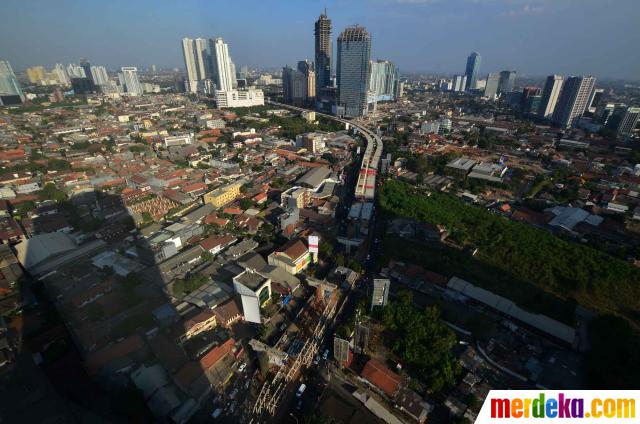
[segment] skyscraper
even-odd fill
[[[80,67],[83,69],[85,77],[89,79],[90,82],[93,86],[94,80],[94,78],[91,72],[91,66],[89,62],[85,59],[81,59],[80,63]],[[93,87],[92,90],[93,92]]]
[[[306,83],[304,74],[296,69],[287,66],[283,68],[282,76],[283,86],[283,96],[286,103],[298,106],[303,106],[305,102],[305,87]]]
[[[313,105],[315,101],[316,91],[316,76],[313,63],[305,59],[305,60],[298,62],[298,71],[304,75],[305,83],[305,93],[304,93],[306,104]]]
[[[326,8],[315,23],[315,63],[316,85],[316,92],[319,92],[321,87],[327,87],[331,86],[331,31],[332,27],[331,20],[327,18]]]
[[[640,118],[640,107],[629,107],[625,105],[620,105],[615,107],[607,123],[607,127],[613,129],[620,136],[629,136],[637,126]]]
[[[498,89],[498,94],[505,94],[513,91],[515,83],[516,73],[515,71],[500,71],[500,77]]]
[[[587,111],[591,113],[595,113],[598,105],[602,99],[602,98],[604,94],[604,89],[594,89],[590,97],[588,106]]]
[[[63,86],[70,86],[71,82],[69,76],[67,72],[62,64],[56,64],[53,71],[56,74],[58,82]]]
[[[467,77],[466,75],[455,75],[453,79],[452,90],[452,91],[457,92],[464,91],[466,87]]]
[[[551,75],[547,77],[543,90],[539,112],[539,116],[543,118],[550,119],[552,118],[561,90],[563,82],[563,77],[560,75]]]
[[[338,102],[339,114],[348,117],[356,117],[361,116],[365,113],[367,105],[367,93],[370,61],[371,37],[364,27],[352,26],[345,29],[337,39],[337,68]]]
[[[232,75],[232,69],[231,62],[227,45],[222,38],[219,37],[213,40],[211,51],[213,70],[214,73],[213,78],[215,86],[217,91],[231,91],[233,88],[233,80],[235,79]]]
[[[200,38],[195,39],[183,38],[182,45],[183,56],[187,75],[185,84],[187,91],[192,93],[201,92],[208,92],[210,88],[207,81],[212,78],[213,70],[211,58],[211,40]]]
[[[369,83],[369,90],[373,93],[376,98],[376,101],[391,101],[395,100],[396,88],[398,81],[398,71],[394,63],[386,60],[371,61]]]
[[[139,81],[136,67],[122,67],[121,70],[126,92],[133,96],[143,95],[143,90],[142,86]]]
[[[490,99],[494,99],[498,93],[500,77],[500,75],[495,73],[490,73],[487,77],[484,92],[484,96]]]
[[[45,71],[43,66],[34,66],[36,67],[31,67],[26,70],[27,75],[28,79],[31,84],[39,84],[44,80],[45,76]]]
[[[466,89],[468,90],[475,89],[480,68],[481,62],[481,57],[479,53],[473,51],[468,57],[466,65],[466,69],[465,74],[467,78],[466,83]]]
[[[7,61],[0,61],[0,105],[14,104],[18,104],[24,101],[25,98],[18,81],[9,62]]]
[[[67,67],[67,71],[70,78],[81,78],[90,77],[90,73],[88,76],[85,72],[84,68],[75,64],[69,64]]]
[[[93,78],[93,84],[100,86],[105,85],[109,82],[109,77],[105,67],[103,66],[91,66],[91,74]]]
[[[572,76],[567,79],[565,83],[557,104],[556,108],[553,114],[553,121],[565,128],[575,126],[577,122],[587,108],[590,96],[595,84],[595,78],[591,76]]]

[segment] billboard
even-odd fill
[[[319,245],[319,237],[316,235],[311,235],[308,237],[309,251],[312,253],[316,254],[318,253]]]

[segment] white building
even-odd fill
[[[105,67],[103,66],[91,66],[92,77],[94,84],[100,86],[105,85],[109,82],[109,77]]]
[[[256,89],[248,89],[246,90],[240,90],[220,91],[216,90],[215,99],[218,108],[248,107],[264,105],[264,95],[262,90]]]
[[[440,128],[440,123],[437,121],[426,121],[422,123],[420,130],[420,134],[436,134],[439,132]]]
[[[56,64],[53,70],[53,73],[55,73],[58,81],[61,85],[69,87],[71,84],[69,76],[67,72],[62,64]]]
[[[143,94],[143,90],[142,86],[139,81],[136,67],[122,67],[121,72],[123,79],[124,85],[127,93],[132,96],[138,96]]]
[[[88,77],[85,72],[84,68],[76,64],[69,64],[67,67],[67,72],[70,78],[83,78]]]
[[[191,132],[190,134],[186,134],[170,136],[164,137],[163,141],[165,145],[165,147],[176,146],[186,145],[193,144],[194,136]]]
[[[562,88],[563,78],[561,75],[551,75],[547,77],[543,90],[540,109],[540,117],[551,119],[553,114]]]

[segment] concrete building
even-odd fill
[[[396,100],[395,96],[397,90],[396,86],[398,82],[398,70],[393,62],[386,60],[377,60],[375,61],[371,61],[370,67],[369,86],[368,90],[373,93],[376,102],[381,101],[392,101]]]
[[[232,202],[239,197],[240,193],[240,188],[244,183],[243,179],[223,186],[216,189],[204,195],[203,198],[205,204],[209,203],[215,208],[219,208],[228,204]]]
[[[91,66],[91,74],[93,81],[95,85],[100,86],[106,85],[109,81],[109,77],[106,68],[103,66]]]
[[[367,109],[367,93],[370,61],[371,43],[371,37],[364,27],[354,26],[345,29],[337,39],[337,74],[338,96],[338,115],[348,117],[356,117],[363,116]]]
[[[215,101],[218,108],[239,107],[247,107],[264,105],[264,94],[262,90],[256,89],[247,89],[245,90],[217,91],[215,93]]]
[[[541,103],[539,111],[539,116],[548,119],[552,119],[563,84],[563,77],[560,75],[549,75],[547,78],[543,89]]]
[[[165,147],[190,145],[194,143],[194,136],[192,132],[188,134],[184,134],[164,137],[163,140]]]
[[[248,269],[233,278],[233,283],[235,291],[240,295],[245,321],[256,323],[261,323],[260,312],[260,308],[268,302],[271,297],[271,281],[270,279],[255,271]]]
[[[484,97],[492,100],[496,98],[499,89],[500,75],[494,73],[490,73],[487,77],[484,92]]]
[[[71,85],[71,82],[66,70],[62,64],[56,64],[53,70],[60,85],[67,87]]]
[[[614,130],[620,136],[625,137],[631,135],[631,134],[637,126],[640,118],[640,107],[629,107],[625,105],[615,107],[607,123],[607,127]]]
[[[451,90],[455,92],[458,92],[465,91],[466,87],[467,80],[467,76],[465,75],[455,75],[453,79],[452,87]]]
[[[553,121],[565,128],[572,127],[576,125],[579,119],[584,113],[586,109],[596,81],[595,77],[589,76],[572,76],[567,79],[565,83],[557,104],[556,108],[553,114]]]
[[[306,269],[312,261],[311,255],[306,245],[300,240],[291,240],[291,241],[277,249],[268,256],[268,263],[284,270],[290,274],[294,275]]]
[[[390,279],[373,279],[373,289],[371,307],[372,311],[374,306],[379,306],[383,307],[387,304],[389,291],[390,287]]]
[[[132,96],[139,96],[143,94],[143,90],[142,86],[139,81],[136,67],[122,67],[121,72],[124,80],[126,92],[127,93]]]
[[[514,90],[516,75],[516,71],[501,71],[500,74],[498,89],[498,93],[502,95],[506,95]]]
[[[35,66],[33,67],[27,68],[26,72],[27,76],[28,79],[31,84],[41,84],[42,82],[45,78],[45,70],[43,66]]]

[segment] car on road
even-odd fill
[[[238,366],[238,371],[241,372],[243,372],[244,371],[246,367],[246,363],[241,363],[239,367]]]
[[[223,412],[222,408],[217,408],[212,412],[211,417],[215,419],[215,418],[219,417],[222,413]]]
[[[306,389],[306,384],[302,383],[299,387],[296,393],[296,397],[300,398],[302,396]]]
[[[328,358],[329,353],[329,349],[325,349],[325,350],[322,356],[322,359],[327,360]]]
[[[314,358],[313,363],[314,365],[318,365],[320,361],[320,356],[318,355],[317,354]]]

